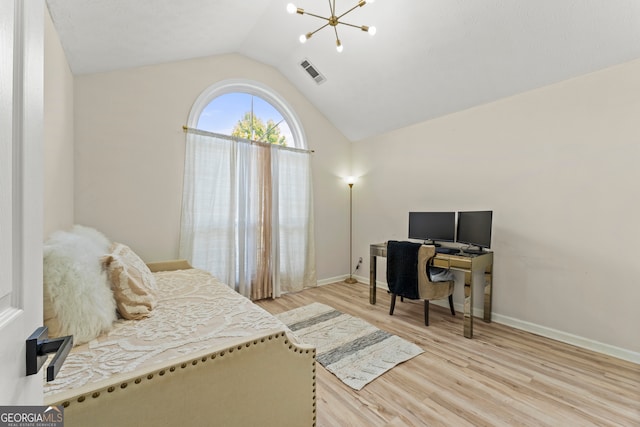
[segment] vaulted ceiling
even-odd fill
[[[286,6],[290,1],[309,12],[328,17],[330,0],[47,0],[49,9],[74,74],[93,73],[226,53],[238,53],[275,67],[294,85],[350,140],[358,140],[632,60],[640,58],[640,0],[379,0],[355,9],[344,18],[349,24],[377,26],[377,34],[373,37],[355,28],[338,26],[344,52],[338,53],[335,48],[335,35],[330,27],[320,31],[304,44],[298,42],[299,35],[316,29],[323,23],[310,15],[287,15]],[[309,60],[327,79],[318,86],[299,65],[303,59]],[[356,5],[359,0],[335,0],[337,13],[341,13]]]

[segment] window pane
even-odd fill
[[[252,95],[245,93],[228,93],[220,96],[212,100],[205,108],[202,112],[199,118],[197,127],[202,130],[218,133],[226,135],[231,135],[232,131],[236,124],[242,117],[245,112],[251,110],[251,101]]]
[[[270,132],[271,134],[276,133],[283,137],[284,137],[284,145],[290,146],[294,146],[292,135],[288,125],[282,116],[272,105],[261,98],[254,96],[254,113],[256,117],[260,118]]]
[[[244,138],[282,144],[289,146],[296,146],[289,126],[280,113],[270,103],[259,97],[250,94],[236,92],[222,95],[212,100],[205,108],[200,115],[197,127],[203,130],[228,135],[234,135]]]

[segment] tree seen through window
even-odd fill
[[[276,123],[272,119],[268,119],[266,123],[259,117],[255,116],[251,111],[245,113],[243,118],[238,121],[231,134],[233,136],[251,140],[270,143],[285,146],[287,145],[286,137],[279,132],[281,132],[279,127],[282,122]]]
[[[200,115],[197,127],[203,130],[236,137],[286,146],[295,146],[295,142],[287,122],[275,107],[260,97],[248,93],[234,92],[216,97],[207,105]]]

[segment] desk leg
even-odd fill
[[[489,265],[486,270],[484,277],[484,316],[483,320],[486,322],[491,322],[492,306],[492,265]]]
[[[473,337],[473,272],[465,272],[464,301],[464,336],[469,339]]]
[[[370,255],[370,287],[369,291],[370,295],[370,304],[376,304],[376,267],[377,257],[374,255]]]

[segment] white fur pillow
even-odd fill
[[[93,228],[77,224],[72,227],[71,233],[85,238],[94,244],[98,247],[100,251],[107,253],[110,249],[112,243],[104,234],[97,230]]]
[[[71,232],[60,231],[53,233],[45,243],[43,248],[44,262],[44,324],[49,327],[50,337],[74,335],[74,346],[90,341],[102,333],[109,330],[117,317],[115,300],[101,260],[109,251],[110,242],[102,233],[88,227],[75,226]]]

